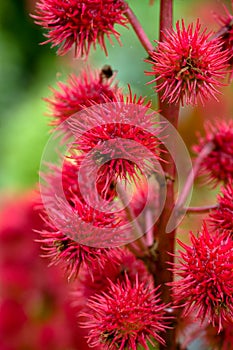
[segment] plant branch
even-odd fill
[[[156,286],[161,285],[161,297],[165,303],[172,301],[171,291],[167,284],[169,282],[173,282],[173,272],[167,267],[174,262],[175,236],[175,230],[169,233],[165,233],[167,224],[171,213],[174,207],[174,181],[176,174],[176,169],[173,158],[171,156],[167,151],[163,143],[161,146],[161,153],[165,162],[163,162],[162,166],[167,179],[167,194],[163,210],[160,216],[158,225],[154,227],[154,234],[158,239],[158,248],[157,246],[158,258],[156,264],[156,273],[154,277],[155,284]],[[160,0],[160,41],[164,41],[164,33],[172,28],[173,22],[173,0]],[[163,117],[165,117],[177,130],[179,113],[179,103],[170,103],[162,100],[163,91],[159,91],[159,108]],[[165,337],[166,346],[161,344],[158,349],[163,350],[167,349],[172,350],[176,350],[176,333],[175,328],[167,330]]]
[[[129,249],[135,256],[135,257],[139,258],[143,258],[144,256],[144,255],[137,245],[133,243],[126,244],[125,247]]]
[[[196,159],[196,160],[188,176],[180,196],[176,203],[177,211],[182,211],[186,200],[188,196],[193,185],[194,180],[196,177],[199,171],[203,161],[206,157],[213,149],[214,146],[212,142],[208,142],[205,146],[201,151]]]
[[[163,144],[161,144],[161,153],[165,162],[162,163],[163,170],[167,177],[167,194],[163,210],[160,217],[158,225],[158,232],[154,232],[158,237],[159,242],[158,245],[159,259],[157,268],[159,273],[155,277],[155,285],[162,285],[161,294],[164,302],[170,302],[171,298],[169,288],[164,284],[172,281],[172,272],[168,268],[167,262],[174,258],[167,252],[174,253],[174,232],[165,235],[165,229],[172,210],[174,206],[174,182],[171,180],[175,178],[176,171],[174,162],[170,154],[168,153]],[[171,28],[172,24],[172,0],[161,0],[160,25],[160,41],[164,41],[164,30]],[[179,109],[179,104],[172,104],[162,100],[161,96],[163,92],[159,92],[159,108],[163,116],[177,129]]]
[[[124,206],[124,209],[125,211],[130,224],[131,224],[136,236],[135,244],[137,244],[141,250],[142,253],[144,253],[148,251],[148,249],[144,242],[141,238],[144,234],[144,233],[130,205],[129,206],[129,202],[127,194],[123,187],[123,186],[118,183],[117,186],[117,191],[119,198]],[[139,239],[137,238],[140,237]]]
[[[160,41],[163,41],[164,39],[164,33],[167,29],[168,30],[172,29],[173,25],[173,0],[161,0],[160,3]]]
[[[215,205],[211,205],[196,207],[191,207],[183,208],[184,212],[192,214],[197,214],[208,213],[210,211],[215,209],[219,207],[219,205],[217,204],[213,204]]]
[[[231,28],[233,25],[233,19],[232,19],[229,24],[222,27],[211,37],[212,40],[218,38],[219,38],[227,34],[228,34],[231,29]]]
[[[131,8],[127,5],[125,5],[126,7],[125,15],[129,21],[132,27],[140,42],[144,48],[147,52],[150,57],[150,53],[154,50],[154,48],[150,41],[141,25]]]
[[[152,246],[154,242],[153,233],[153,227],[152,214],[150,210],[148,209],[145,214],[146,228],[146,243],[148,247]]]

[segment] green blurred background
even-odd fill
[[[35,1],[31,0],[2,0],[0,4],[0,120],[0,189],[1,193],[9,191],[20,191],[33,186],[38,180],[38,170],[43,149],[49,136],[48,119],[45,115],[47,107],[42,98],[51,95],[48,86],[55,86],[57,80],[65,80],[69,72],[79,72],[82,66],[88,63],[82,60],[73,59],[72,54],[65,57],[56,57],[56,50],[51,50],[49,45],[39,45],[44,39],[41,28],[35,25],[28,14],[34,12]],[[92,52],[89,61],[95,67],[101,68],[104,64],[109,64],[118,71],[117,79],[120,85],[126,89],[129,82],[133,91],[151,98],[156,102],[156,98],[150,85],[144,86],[149,79],[143,72],[148,69],[147,64],[143,62],[146,55],[137,40],[132,30],[117,28],[122,34],[122,48],[116,43],[113,48],[109,46],[109,55],[107,59],[101,51]],[[219,107],[215,104],[209,105],[205,108],[182,108],[181,113],[181,119],[180,130],[183,137],[188,146],[194,139],[194,131],[202,127],[204,118],[209,118],[212,111],[219,116],[232,114],[233,109],[231,96],[232,88],[226,87],[224,94],[224,109],[221,102]],[[198,17],[212,30],[215,26],[213,12],[223,11],[221,4],[225,3],[230,9],[230,1],[219,1],[175,0],[175,19],[185,18],[187,23]],[[158,38],[159,13],[159,1],[155,0],[154,5],[149,7],[149,0],[130,0],[129,2],[144,27],[146,32],[151,40]]]

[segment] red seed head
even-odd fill
[[[126,274],[125,281],[116,283],[110,282],[110,287],[104,293],[91,297],[87,305],[89,309],[89,313],[82,313],[87,318],[84,324],[84,328],[90,328],[88,341],[91,346],[102,345],[104,349],[117,349],[121,350],[125,349],[136,350],[141,345],[144,349],[149,350],[147,342],[155,346],[153,339],[163,344],[165,343],[161,335],[168,327],[167,322],[169,318],[165,314],[166,305],[162,303],[157,290],[158,288],[154,289],[146,283],[142,282],[138,282],[138,277],[132,284]]]
[[[175,274],[182,278],[172,283],[175,297],[177,302],[183,303],[184,308],[183,315],[196,314],[198,319],[204,320],[217,326],[221,331],[223,321],[232,322],[233,318],[233,273],[233,241],[229,236],[223,235],[218,232],[211,236],[205,223],[202,230],[196,238],[191,232],[191,247],[179,241],[179,243],[184,250],[180,252],[179,262],[174,267]]]
[[[118,180],[136,183],[141,173],[149,174],[154,171],[160,160],[159,146],[160,142],[158,137],[162,127],[155,120],[156,113],[149,109],[150,103],[144,105],[144,101],[141,97],[137,98],[131,94],[125,99],[122,94],[118,96],[119,101],[115,103],[109,103],[102,105],[96,105],[86,110],[83,118],[72,118],[70,125],[73,134],[76,140],[74,147],[83,155],[86,168],[86,173],[96,173],[96,186],[99,193],[106,199],[112,199],[116,193],[115,188]]]
[[[122,249],[118,249],[119,264],[109,264],[109,262],[105,262],[103,269],[99,268],[98,264],[93,266],[92,271],[93,277],[91,281],[90,275],[86,269],[82,269],[82,271],[80,271],[78,288],[75,294],[76,302],[79,306],[81,304],[85,309],[87,299],[97,293],[101,293],[107,290],[112,283],[121,282],[125,281],[126,272],[129,279],[132,283],[135,283],[135,279],[138,274],[138,281],[140,282],[147,281],[148,285],[152,283],[152,277],[147,270],[143,262],[135,257],[131,252]]]
[[[177,21],[176,30],[172,30],[165,33],[163,42],[159,42],[156,50],[151,53],[151,57],[152,61],[147,61],[152,64],[152,72],[147,72],[148,75],[156,75],[156,77],[151,83],[156,82],[155,90],[161,93],[162,101],[166,100],[170,103],[175,103],[179,102],[189,104],[196,105],[199,99],[202,103],[212,97],[216,98],[217,89],[223,84],[219,81],[225,77],[229,52],[222,50],[221,42],[217,39],[210,40],[211,33],[207,33],[206,29],[202,30],[198,20],[196,25],[190,24],[186,29],[183,20],[181,24]]]
[[[221,195],[218,196],[218,207],[210,213],[210,222],[215,230],[223,231],[228,232],[233,238],[233,184],[231,181],[225,188],[223,187],[221,191]]]
[[[41,237],[42,248],[44,251],[43,257],[51,259],[50,265],[55,265],[60,264],[64,270],[69,280],[73,278],[76,278],[78,274],[81,267],[87,269],[88,274],[93,278],[93,270],[99,269],[103,269],[106,262],[114,265],[119,264],[119,253],[117,249],[100,248],[96,248],[84,245],[77,242],[73,240],[61,232],[56,230],[56,228],[52,229],[52,224],[49,230],[43,230],[41,233]]]
[[[230,80],[232,80],[233,76],[233,69],[232,71],[233,65],[233,16],[225,6],[224,6],[226,14],[224,15],[216,15],[217,20],[221,26],[219,30],[216,35],[218,35],[222,44],[223,50],[228,50],[229,52],[229,57],[228,62],[230,66]],[[233,7],[233,0],[232,2],[232,9]]]
[[[70,75],[65,83],[61,82],[58,82],[58,90],[52,89],[53,94],[50,98],[44,99],[47,101],[51,111],[51,117],[53,118],[51,122],[52,125],[58,125],[74,114],[80,112],[83,108],[90,107],[94,103],[98,104],[117,100],[117,92],[120,92],[116,84],[112,86],[113,78],[103,79],[101,72],[98,71],[92,72],[85,70],[78,76],[74,74]]]
[[[119,41],[120,34],[113,28],[117,24],[125,26],[127,21],[124,15],[125,8],[123,0],[41,0],[36,3],[36,14],[31,16],[35,19],[35,23],[41,26],[48,31],[45,35],[48,39],[43,43],[51,43],[53,47],[58,46],[58,55],[65,55],[74,45],[75,49],[75,56],[87,56],[92,45],[95,49],[97,42],[105,52],[107,54],[105,39],[106,36],[111,42],[111,34]]]
[[[226,183],[233,178],[233,122],[230,120],[226,122],[224,121],[217,122],[214,124],[206,123],[205,128],[205,136],[199,138],[199,144],[193,147],[194,151],[198,154],[203,148],[206,144],[211,142],[213,145],[213,149],[206,157],[202,162],[202,166],[201,173],[205,175],[209,178],[209,181],[213,181],[215,185],[221,181],[223,181]]]

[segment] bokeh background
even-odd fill
[[[117,72],[117,79],[121,87],[127,91],[127,84],[131,85],[133,92],[148,96],[156,106],[156,97],[150,85],[146,85],[149,79],[143,74],[148,67],[144,60],[146,56],[132,30],[117,28],[122,34],[122,48],[116,42],[114,47],[108,46],[109,54],[107,58],[100,50],[92,51],[88,61],[74,59],[72,53],[64,57],[57,57],[55,49],[50,49],[49,45],[39,45],[44,40],[42,29],[34,24],[29,14],[34,12],[35,0],[1,0],[0,5],[0,209],[0,252],[1,256],[0,283],[0,350],[60,349],[65,350],[76,349],[81,350],[86,348],[75,335],[79,330],[72,328],[75,322],[74,315],[66,303],[67,286],[62,274],[57,269],[48,271],[46,262],[39,258],[38,244],[31,244],[35,238],[32,228],[37,227],[39,218],[32,213],[34,197],[30,194],[38,182],[38,172],[43,151],[49,136],[48,119],[45,115],[48,109],[43,99],[51,95],[49,86],[55,86],[57,81],[61,80],[65,81],[69,73],[74,72],[78,74],[82,67],[88,64],[98,69],[108,63]],[[232,85],[224,87],[218,103],[212,101],[204,107],[183,107],[181,113],[179,130],[187,146],[191,151],[191,144],[195,143],[197,131],[203,132],[203,122],[208,119],[225,118],[233,118],[233,103],[232,94],[233,90]],[[185,18],[186,24],[198,18],[211,30],[217,30],[216,15],[224,12],[223,3],[231,10],[231,1],[207,0],[174,0],[175,10],[175,20]],[[149,6],[149,0],[128,0],[151,40],[158,39],[159,13],[159,0],[155,0],[153,6]],[[192,205],[211,204],[218,189],[202,188],[198,183],[193,195]],[[196,218],[187,217],[180,231],[180,235],[201,222],[201,216]],[[10,340],[18,332],[21,343],[6,342],[6,333]],[[25,258],[25,251],[31,252]],[[27,280],[24,276],[31,276]],[[69,329],[69,333],[63,331]]]

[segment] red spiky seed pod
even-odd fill
[[[233,28],[233,16],[228,9],[224,6],[224,7],[226,14],[224,15],[219,15],[219,13],[216,17],[218,22],[221,26],[220,30],[215,35],[219,37],[222,44],[223,50],[228,50],[229,52],[229,57],[228,62],[230,66],[230,82],[233,78]],[[233,0],[232,2],[232,9],[233,7]]]
[[[77,118],[72,118],[70,122],[70,129],[76,140],[73,148],[82,154],[86,168],[84,173],[89,174],[86,180],[90,180],[91,173],[96,173],[96,186],[99,192],[101,191],[102,197],[106,199],[111,198],[116,194],[115,187],[118,180],[129,182],[137,182],[141,173],[149,174],[155,171],[159,161],[161,160],[159,148],[160,141],[158,137],[162,129],[162,123],[155,121],[155,117],[156,113],[150,109],[150,102],[145,104],[143,98],[134,96],[130,93],[126,100],[123,95],[119,95],[119,101],[115,103],[109,103],[102,105],[94,105],[83,113],[81,119]]]
[[[113,78],[108,79],[103,77],[102,71],[92,71],[85,69],[78,76],[75,74],[71,74],[68,78],[66,82],[57,82],[58,89],[53,88],[51,89],[53,94],[51,97],[45,99],[48,103],[51,113],[48,115],[52,117],[51,125],[58,125],[74,114],[80,112],[84,108],[90,107],[94,103],[99,104],[117,100],[117,94],[119,90],[116,84],[113,86]]]
[[[214,183],[212,184],[217,184],[222,181],[228,183],[233,177],[233,124],[232,119],[228,121],[218,121],[213,124],[209,122],[205,124],[205,137],[199,137],[199,143],[193,147],[194,151],[199,154],[206,144],[211,143],[212,145],[212,151],[204,158],[200,172],[200,173],[206,177],[208,181]]]
[[[92,45],[95,49],[97,42],[107,55],[105,36],[111,41],[111,34],[119,41],[120,34],[113,28],[117,24],[126,26],[127,21],[124,15],[126,8],[122,0],[39,0],[36,4],[36,14],[31,16],[35,19],[35,23],[45,28],[47,32],[45,35],[48,39],[43,43],[51,43],[52,47],[58,47],[57,53],[64,56],[74,45],[75,49],[75,57],[87,56]]]
[[[233,237],[233,184],[231,181],[227,186],[222,188],[220,195],[218,195],[218,207],[212,211],[211,210],[210,217],[210,223],[213,227],[214,230],[218,230],[222,232],[223,231],[229,234]]]
[[[232,274],[233,264],[233,242],[230,236],[223,235],[217,232],[212,236],[204,222],[202,230],[196,238],[191,231],[191,246],[187,245],[179,241],[180,246],[185,250],[179,252],[179,261],[174,266],[174,273],[181,278],[171,283],[173,287],[174,295],[176,302],[184,306],[183,316],[191,315],[195,314],[203,322],[204,320],[217,326],[220,332],[223,322],[233,322],[233,309],[232,304],[233,300],[233,278]]]
[[[85,267],[87,270],[89,275],[92,277],[94,276],[92,270],[94,267],[102,270],[106,262],[114,265],[119,263],[119,255],[117,249],[97,248],[92,247],[80,244],[70,238],[59,231],[47,231],[45,230],[40,233],[42,238],[38,241],[42,244],[42,248],[44,252],[43,257],[50,260],[50,265],[60,265],[64,270],[68,280],[74,279],[77,277],[81,267]]]
[[[87,304],[89,312],[83,312],[82,316],[86,317],[86,321],[82,324],[86,328],[90,328],[88,337],[88,341],[91,346],[96,346],[100,345],[105,349],[115,349],[122,350],[126,348],[130,350],[135,350],[141,345],[144,349],[149,350],[148,342],[154,346],[156,341],[164,345],[165,343],[161,333],[166,331],[170,317],[166,316],[166,305],[162,302],[158,293],[158,288],[154,289],[145,282],[138,282],[138,276],[133,284],[126,275],[124,282],[120,282],[114,283],[109,280],[110,286],[104,293],[97,294],[90,298]]]
[[[107,261],[102,269],[99,268],[98,264],[93,266],[92,271],[93,278],[94,279],[90,280],[90,275],[86,269],[82,269],[82,271],[80,271],[78,288],[74,295],[75,303],[85,308],[86,306],[87,299],[97,293],[101,293],[107,290],[111,283],[121,282],[125,281],[126,272],[131,283],[135,283],[136,276],[138,275],[138,279],[139,283],[146,282],[150,285],[153,281],[152,277],[147,270],[147,269],[143,262],[135,257],[134,254],[129,251],[121,249],[118,249],[119,259],[119,264],[110,264]]]
[[[212,33],[208,33],[205,28],[202,32],[199,20],[195,24],[191,24],[186,28],[183,19],[182,23],[176,22],[176,30],[167,31],[164,35],[165,38],[163,42],[158,42],[158,46],[151,54],[151,60],[147,61],[152,64],[152,72],[146,74],[156,76],[150,83],[156,83],[155,90],[161,94],[162,101],[166,100],[170,103],[176,103],[197,105],[199,99],[203,103],[212,97],[216,98],[217,89],[223,85],[220,80],[225,78],[229,56],[229,51],[223,51],[221,42],[217,39],[209,40]]]

